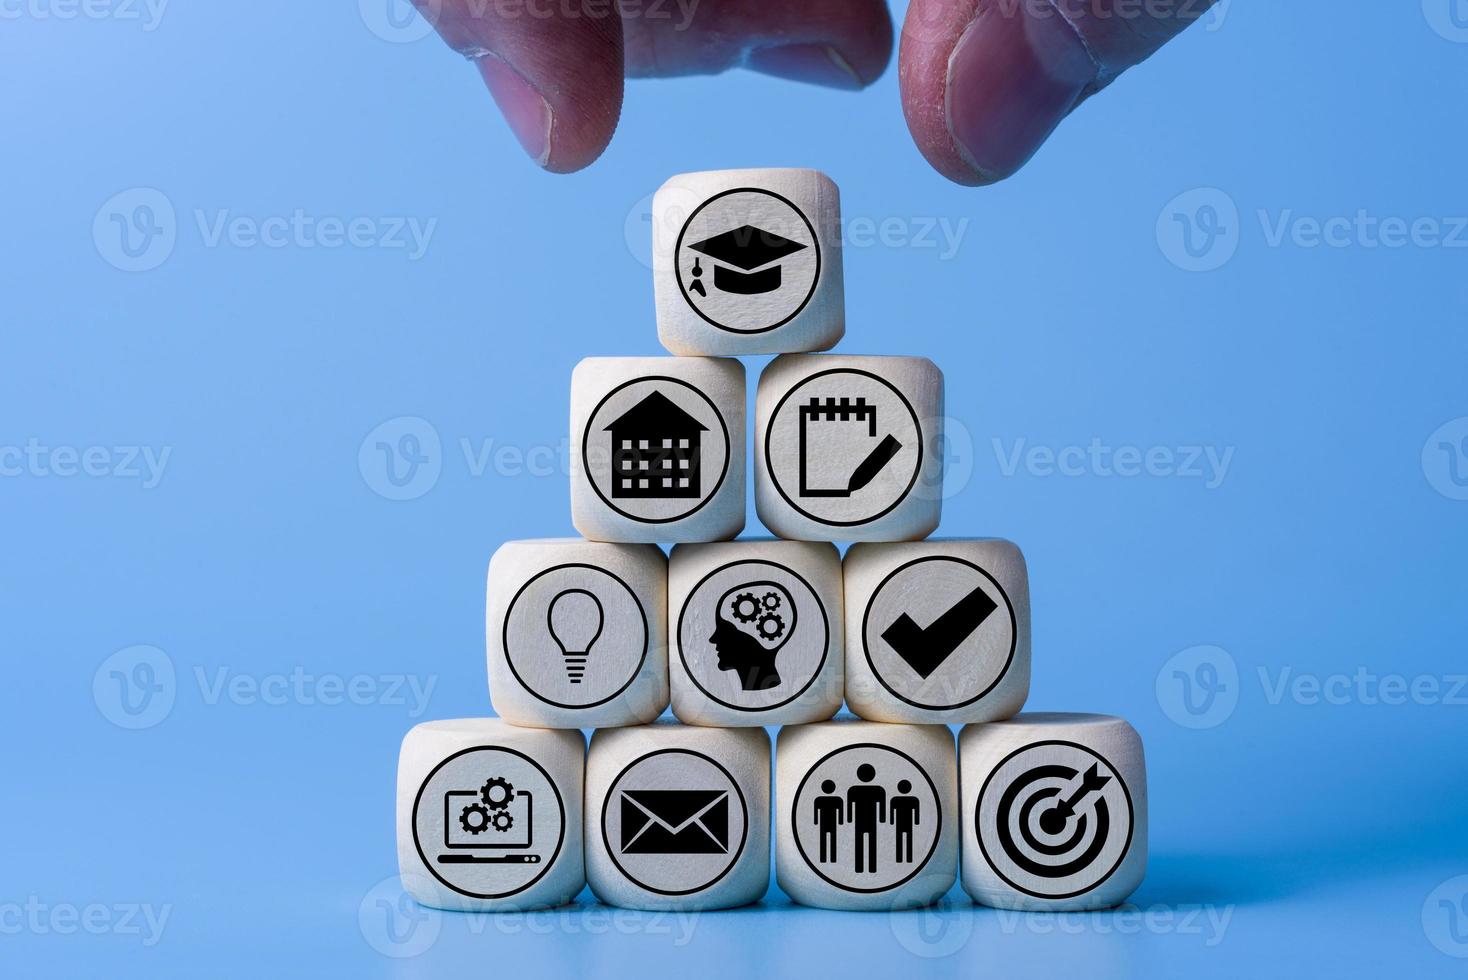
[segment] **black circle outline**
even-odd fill
[[[500,745],[478,745],[460,750],[442,760],[425,777],[414,800],[411,819],[414,844],[421,861],[435,879],[458,894],[481,899],[499,899],[519,894],[540,881],[555,865],[565,841],[566,827],[566,810],[564,801],[554,779],[538,762],[521,752]],[[477,751],[497,751],[515,756],[530,764],[547,782],[555,796],[560,816],[559,834],[555,848],[550,857],[544,861],[540,872],[522,885],[510,891],[493,893],[479,893],[460,888],[442,876],[425,855],[419,837],[417,821],[419,806],[427,786],[442,768],[458,757]]]
[[[1012,666],[1016,651],[1019,632],[1019,623],[1013,604],[1006,591],[993,575],[975,563],[952,555],[928,555],[908,561],[887,575],[873,591],[863,614],[861,640],[863,653],[873,675],[884,688],[895,697],[907,704],[926,710],[939,711],[951,711],[970,705],[991,693],[1006,676]],[[990,685],[968,700],[953,705],[935,706],[913,700],[896,691],[887,681],[875,665],[867,639],[868,625],[873,608],[882,591],[894,577],[911,566],[928,561],[949,561],[966,566],[978,572],[993,584],[1003,599],[1013,625],[1010,649],[1003,666]]]
[[[799,853],[808,868],[825,882],[845,891],[864,894],[876,894],[893,890],[906,884],[919,874],[935,853],[943,831],[943,809],[940,795],[932,778],[923,767],[903,751],[892,746],[871,742],[860,742],[840,747],[827,754],[808,767],[794,794],[791,807],[791,833]],[[937,821],[932,844],[922,861],[905,877],[891,884],[878,888],[858,888],[845,885],[832,879],[818,869],[805,852],[798,829],[800,822],[798,814],[802,794],[813,773],[834,756],[858,749],[876,749],[892,753],[904,759],[922,774],[931,792],[937,814]]]
[[[829,657],[831,636],[829,617],[818,593],[802,575],[779,563],[762,559],[740,559],[726,564],[708,573],[692,588],[679,611],[676,630],[671,638],[677,645],[679,658],[687,675],[697,689],[712,701],[730,709],[753,713],[770,711],[786,706],[804,695],[824,669]],[[765,707],[746,707],[721,700],[706,689],[698,680],[689,664],[687,655],[683,649],[681,636],[684,618],[695,595],[714,576],[733,567],[749,564],[762,564],[784,571],[806,588],[814,600],[822,615],[824,638],[821,659],[805,684],[785,700]]]
[[[646,891],[667,896],[681,896],[703,891],[718,883],[738,864],[748,839],[751,819],[748,805],[739,783],[723,765],[710,757],[694,750],[679,748],[665,748],[646,753],[625,766],[609,785],[603,800],[601,816],[601,834],[605,850],[613,865],[624,878]],[[709,881],[694,888],[679,890],[668,890],[655,888],[645,884],[627,871],[617,859],[607,835],[607,815],[610,802],[621,780],[635,767],[653,757],[666,754],[680,754],[694,756],[712,765],[727,778],[739,800],[743,817],[743,827],[739,845],[725,868]]]
[[[765,468],[771,483],[784,501],[799,514],[819,524],[835,527],[852,527],[870,523],[883,517],[910,498],[913,488],[922,472],[926,435],[920,419],[908,398],[893,384],[875,373],[856,368],[830,368],[807,376],[796,383],[783,395],[771,413],[765,431]],[[917,457],[912,476],[907,486],[889,506],[877,513],[859,520],[847,521],[829,520],[815,516],[795,503],[781,485],[772,462],[771,442],[774,426],[784,405],[798,389],[817,379],[833,374],[852,374],[866,377],[882,384],[897,396],[912,418],[918,436]]]
[[[678,235],[673,254],[675,279],[682,295],[689,306],[701,319],[718,329],[739,335],[750,336],[769,332],[787,324],[801,313],[809,303],[820,283],[823,260],[819,238],[811,222],[801,209],[788,199],[781,195],[763,188],[741,187],[721,192],[705,200],[689,215]],[[772,325],[751,330],[740,329],[721,324],[704,313],[689,297],[683,282],[679,258],[687,230],[700,212],[715,201],[732,194],[746,192],[762,194],[783,202],[800,217],[810,233],[816,257],[816,265],[811,287],[806,296],[795,310],[783,319]]]
[[[1063,739],[1048,739],[1026,744],[1016,749],[994,766],[981,787],[975,801],[974,820],[975,837],[981,854],[994,874],[1006,884],[1022,893],[1036,898],[1062,900],[1078,896],[1094,890],[1110,878],[1130,854],[1135,827],[1135,810],[1129,788],[1119,769],[1093,748]],[[1127,831],[1126,840],[1115,863],[1107,872],[1086,888],[1063,894],[1050,894],[1029,890],[1013,882],[997,867],[985,848],[982,832],[981,809],[983,799],[999,770],[1017,756],[1032,749],[1048,745],[1059,745],[1078,750],[1105,764],[1122,788],[1127,805]]]
[[[641,524],[668,524],[688,518],[699,511],[716,496],[722,488],[728,472],[732,451],[727,424],[722,414],[712,400],[694,385],[681,379],[662,375],[653,375],[630,379],[616,386],[601,399],[589,415],[582,437],[582,451],[583,475],[600,500],[618,515]],[[713,489],[691,509],[673,517],[663,518],[642,518],[629,513],[616,506],[602,492],[593,475],[588,455],[591,431],[598,414],[607,402],[621,390],[636,383],[667,381],[682,386],[694,392],[709,406],[719,423],[725,450],[725,461]]]
[[[581,562],[569,562],[550,567],[535,574],[519,588],[506,608],[502,630],[501,645],[506,663],[521,688],[541,702],[561,709],[574,710],[596,707],[607,703],[625,692],[637,678],[645,664],[650,643],[650,631],[646,612],[636,594],[620,577],[601,567]],[[614,692],[601,700],[584,704],[565,704],[554,701],[542,695],[529,686],[516,669],[510,653],[508,628],[514,608],[524,592],[535,582],[552,572],[573,568],[582,568],[594,570],[611,578],[624,588],[631,597],[641,617],[644,633],[642,652],[635,667],[627,681]]]

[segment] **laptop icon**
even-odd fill
[[[444,794],[443,844],[447,852],[436,856],[439,864],[536,864],[542,860],[539,854],[525,852],[533,846],[533,798],[529,792],[516,789],[501,776],[490,777],[478,790],[450,790]]]

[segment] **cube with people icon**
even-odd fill
[[[584,537],[599,541],[641,543],[719,540],[735,536],[745,525],[745,389],[743,365],[731,358],[630,358],[596,357],[583,359],[573,371],[571,387],[571,495],[573,524]]]
[[[839,193],[832,179],[817,171],[804,169],[749,169],[682,174],[670,178],[655,194],[652,207],[655,299],[659,338],[667,349],[677,355],[735,355],[826,350],[844,335],[844,298]]]
[[[582,831],[585,742],[580,732],[516,727],[495,717],[427,722],[414,727],[402,741],[397,778],[397,843],[399,868],[405,890],[424,906],[465,911],[496,911],[553,907],[570,901],[585,885]]]
[[[777,739],[775,832],[777,877],[780,887],[797,903],[833,909],[882,910],[928,905],[946,893],[956,878],[959,844],[957,768],[952,733],[944,726],[888,725],[840,717],[830,722],[782,728]]]
[[[490,698],[497,713],[512,724],[548,728],[614,727],[652,722],[669,703],[666,634],[667,560],[656,545],[594,542],[575,538],[510,541],[502,545],[490,560],[486,593],[486,641]]]
[[[841,564],[836,547],[830,543],[766,540],[677,545],[672,551],[669,567],[669,668],[673,713],[686,724],[740,727],[776,724],[803,724],[830,718],[839,709],[843,695],[844,669]]]
[[[585,811],[588,884],[604,903],[628,908],[698,910],[729,908],[758,901],[767,891],[769,878],[770,742],[762,728],[701,728],[660,721],[648,726],[598,730],[592,734],[588,758]]]

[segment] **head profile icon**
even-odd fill
[[[796,612],[791,594],[785,587],[769,580],[742,584],[725,592],[719,600],[716,612],[717,624],[709,641],[717,649],[719,670],[735,672],[744,691],[768,690],[780,686],[781,680],[775,660],[796,629]]]

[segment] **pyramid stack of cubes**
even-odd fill
[[[492,555],[487,584],[488,677],[495,718],[427,722],[408,732],[399,757],[397,812],[400,869],[406,889],[424,905],[461,910],[527,909],[569,903],[587,884],[603,903],[636,909],[720,909],[760,901],[770,886],[771,850],[780,888],[798,904],[852,910],[918,907],[939,900],[958,878],[977,903],[1012,909],[1092,909],[1121,903],[1141,881],[1146,859],[1146,788],[1141,740],[1124,720],[1100,715],[1020,713],[1030,690],[1031,629],[1026,560],[1009,540],[935,537],[942,501],[943,374],[925,357],[826,354],[845,334],[838,189],[826,175],[805,169],[703,172],[671,178],[654,197],[654,277],[659,338],[674,356],[583,359],[571,380],[572,518],[582,538],[508,541]],[[737,539],[746,522],[746,372],[737,355],[778,354],[758,378],[753,427],[754,493],[758,517],[777,539]]]

